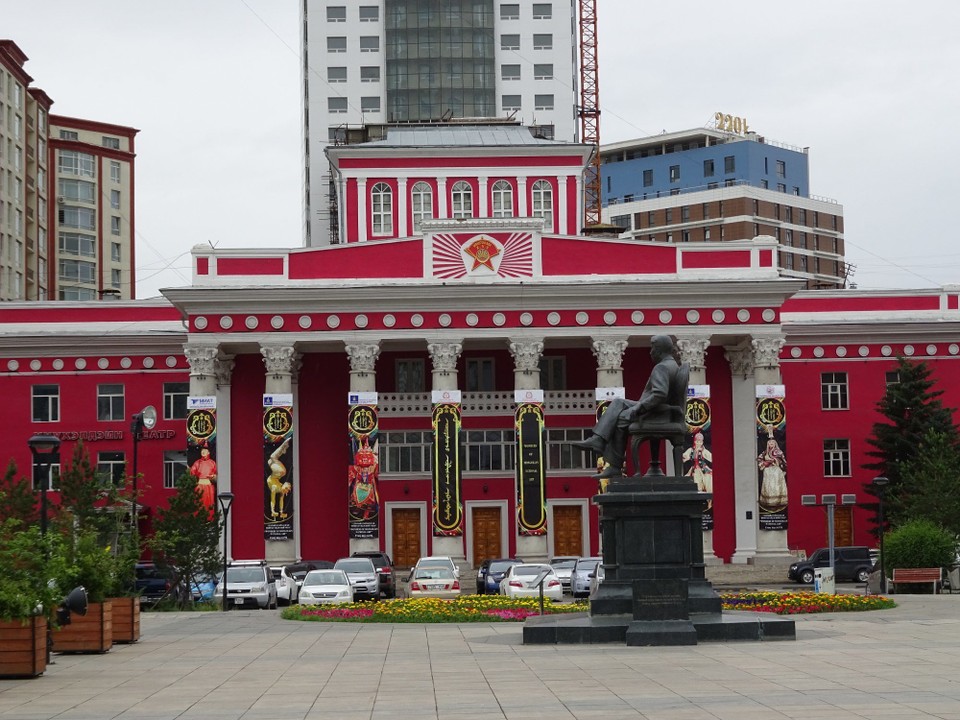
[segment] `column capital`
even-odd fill
[[[295,371],[299,356],[295,349],[292,345],[262,345],[260,350],[268,374],[274,376],[292,376]]]
[[[462,352],[462,346],[461,342],[436,340],[437,341],[429,341],[427,346],[433,366],[433,371],[447,374],[456,372],[457,368],[457,363]]]
[[[754,356],[755,367],[769,369],[778,369],[780,353],[785,343],[785,337],[782,335],[772,335],[770,336],[760,336],[753,338],[752,345]]]
[[[754,373],[754,355],[752,347],[745,344],[741,344],[736,346],[724,348],[725,357],[729,363],[733,375],[741,375],[745,378]]]
[[[375,365],[380,353],[380,347],[379,343],[348,343],[344,346],[350,362],[351,372],[362,373],[373,373],[375,370]]]
[[[515,372],[521,372],[525,374],[539,373],[539,364],[543,349],[543,341],[538,339],[517,338],[510,340],[509,346],[509,350],[514,360],[515,366]]]
[[[687,363],[693,371],[705,369],[705,356],[710,344],[710,338],[706,335],[678,335],[676,338],[676,345],[680,355],[681,361]]]
[[[216,358],[215,367],[216,380],[218,386],[231,384],[232,373],[235,366],[234,356],[221,354]]]
[[[192,345],[188,344],[183,347],[184,354],[190,367],[190,376],[199,378],[204,377],[212,377],[216,374],[215,362],[218,356],[219,350],[218,345]]]
[[[615,372],[622,371],[622,365],[623,355],[628,345],[627,338],[596,338],[592,340],[592,351],[597,361],[598,370],[602,371]]]

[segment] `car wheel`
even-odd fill
[[[279,601],[277,596],[274,596],[273,599],[272,606],[270,606],[270,609],[277,609],[279,605]]]
[[[814,573],[812,569],[807,569],[800,572],[800,581],[805,584],[809,584],[813,583],[814,579]]]
[[[868,569],[862,568],[857,571],[856,575],[857,581],[863,583],[867,582],[870,573]]]
[[[484,593],[484,589],[482,586],[478,585],[476,590],[476,594],[479,595],[483,595]]]

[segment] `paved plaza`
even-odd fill
[[[278,720],[432,718],[455,720],[507,718],[733,720],[780,718],[960,718],[960,596],[897,595],[897,609],[862,613],[797,616],[797,641],[704,644],[674,648],[629,648],[617,645],[569,646],[523,646],[518,624],[410,625],[367,625],[284,622],[276,611],[144,613],[142,638],[137,644],[116,646],[104,655],[54,655],[55,662],[40,679],[0,682],[0,720],[173,720]]]

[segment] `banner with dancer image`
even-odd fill
[[[518,533],[525,536],[545,535],[547,531],[545,476],[546,461],[545,452],[545,427],[543,407],[543,390],[515,390],[515,401],[517,405],[515,416],[517,511]]]
[[[293,395],[287,393],[263,394],[263,448],[265,485],[264,490],[264,539],[270,541],[293,540],[294,511],[293,474],[295,453],[293,446]]]
[[[788,530],[788,508],[786,446],[785,389],[783,385],[765,385],[756,387],[757,460],[759,491],[759,530]]]
[[[379,481],[377,392],[352,392],[348,394],[348,434],[351,463],[348,469],[348,481],[349,495],[348,504],[349,538],[354,539],[379,539],[379,512],[380,508],[378,486]]]
[[[189,474],[195,479],[197,491],[204,506],[207,510],[209,519],[213,519],[216,511],[217,481],[217,465],[216,461],[217,437],[216,396],[188,396],[187,404],[186,433],[187,437],[186,460]]]
[[[459,390],[433,391],[432,427],[433,431],[432,488],[432,520],[434,536],[461,536],[464,531],[463,515],[460,441],[461,433],[461,394]]]
[[[712,430],[710,396],[710,387],[706,385],[689,385],[685,419],[688,429],[688,433],[682,458],[683,462],[683,475],[689,477],[696,483],[699,492],[713,493]],[[711,497],[706,506],[702,515],[702,530],[714,530],[714,521],[713,498]]]

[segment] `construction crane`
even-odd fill
[[[590,164],[584,171],[584,227],[589,228],[600,224],[602,187],[600,171],[600,117],[597,51],[597,35],[596,0],[579,0],[580,96],[579,116],[582,143],[594,146],[595,150]]]

